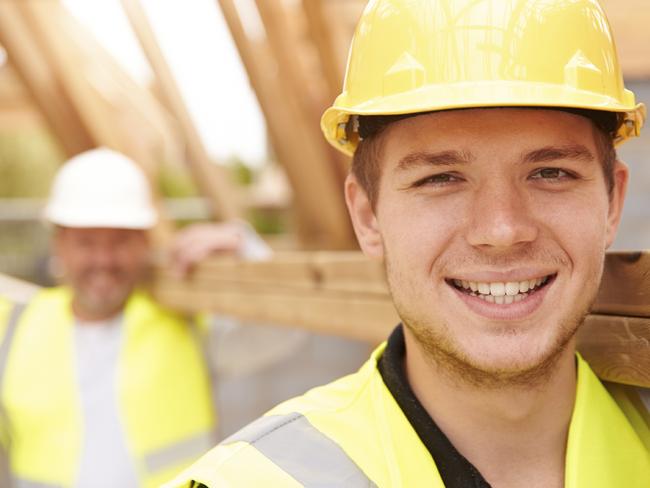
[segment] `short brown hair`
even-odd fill
[[[403,119],[434,112],[424,112],[422,113],[379,116],[358,116],[358,122],[360,141],[354,154],[350,172],[353,174],[367,195],[374,209],[378,200],[379,186],[381,175],[380,159],[382,148],[382,135],[390,124]],[[596,144],[600,157],[608,191],[611,195],[614,185],[614,167],[617,156],[614,144],[614,139],[623,121],[622,114],[601,111],[567,108],[552,108],[589,118],[593,123]],[[543,109],[543,107],[521,107],[533,109]]]

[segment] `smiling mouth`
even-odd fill
[[[558,274],[553,274],[545,276],[517,282],[478,282],[455,279],[446,279],[447,284],[465,294],[474,297],[478,298],[487,302],[502,305],[506,305],[522,301],[549,285],[555,278]]]

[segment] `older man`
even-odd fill
[[[67,162],[57,174],[44,218],[53,225],[53,251],[66,285],[41,291],[26,304],[14,304],[0,299],[0,392],[0,434],[9,456],[11,476],[16,487],[117,487],[156,486],[190,463],[215,440],[215,417],[210,378],[202,346],[202,333],[192,321],[155,303],[141,287],[150,265],[151,251],[149,232],[158,221],[145,176],[132,160],[107,149],[97,149],[82,154]],[[177,262],[184,268],[210,251],[240,249],[244,242],[242,229],[233,223],[192,230],[181,241],[193,240],[194,246],[178,246]]]
[[[215,448],[170,486],[307,486],[602,488],[650,486],[650,436],[647,393],[601,383],[575,349],[575,334],[595,298],[603,269],[604,253],[614,239],[621,214],[628,177],[627,167],[617,159],[613,145],[639,133],[646,111],[624,87],[605,13],[595,0],[372,0],[364,11],[353,42],[344,91],[321,120],[327,138],[334,146],[355,157],[344,191],[361,248],[367,255],[385,262],[391,294],[402,323],[359,372],[284,403]]]

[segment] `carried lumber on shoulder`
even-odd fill
[[[392,304],[382,263],[368,260],[360,252],[306,252],[278,254],[270,261],[248,262],[223,258],[207,260],[199,266],[188,280],[179,280],[164,268],[159,268],[153,286],[153,294],[165,305],[190,313],[205,311],[235,316],[241,319],[297,327],[319,333],[335,335],[376,344],[384,340],[400,320]],[[609,381],[650,387],[650,252],[608,253],[602,284],[597,299],[578,336],[578,348],[600,377]]]

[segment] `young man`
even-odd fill
[[[650,486],[650,435],[647,393],[602,384],[575,350],[575,334],[597,294],[606,249],[613,242],[621,214],[628,176],[627,167],[617,159],[613,145],[639,133],[646,111],[624,87],[606,17],[596,0],[374,0],[366,7],[353,42],[344,91],[321,121],[328,141],[355,157],[344,191],[360,246],[368,256],[384,260],[391,293],[402,323],[359,372],[284,403],[218,446],[169,486],[305,486],[601,488]]]

